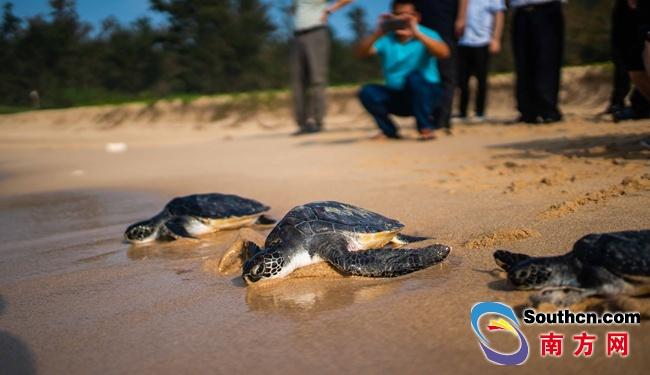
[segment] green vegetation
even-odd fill
[[[289,9],[284,7],[286,25],[274,25],[269,18],[269,5],[259,0],[150,0],[151,8],[165,16],[167,21],[163,26],[155,26],[145,17],[125,26],[114,18],[108,17],[97,32],[77,16],[75,0],[50,0],[49,15],[22,19],[14,16],[11,2],[4,3],[0,30],[0,114],[23,111],[33,107],[46,108],[138,102],[152,103],[161,99],[175,99],[187,103],[201,96],[228,94],[235,100],[254,105],[273,105],[277,91],[286,89],[289,75],[288,57],[290,49],[289,26]],[[604,0],[572,0],[566,5],[567,31],[566,63],[573,65],[609,60],[609,3]],[[355,40],[349,41],[333,38],[332,46],[331,83],[336,86],[381,79],[377,60],[356,61],[353,53],[354,43],[370,30],[364,10],[357,6],[350,8],[347,15]],[[512,64],[507,32],[503,53],[493,59],[492,67],[495,72],[511,71]]]

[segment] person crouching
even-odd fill
[[[433,112],[440,100],[442,92],[436,58],[445,59],[451,52],[438,33],[419,24],[420,16],[412,0],[394,0],[392,6],[392,14],[385,14],[380,17],[377,27],[372,35],[362,40],[358,45],[357,52],[360,57],[378,55],[381,62],[386,85],[372,84],[364,85],[359,94],[360,101],[365,108],[374,118],[382,133],[380,137],[395,139],[400,138],[398,130],[388,115],[415,116],[418,131],[422,140],[434,139],[436,129],[432,116]]]

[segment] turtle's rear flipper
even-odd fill
[[[266,215],[260,215],[255,223],[255,224],[260,225],[272,225],[278,222],[277,221],[277,220],[273,218]]]
[[[548,303],[560,307],[568,307],[581,301],[590,296],[597,294],[595,290],[571,287],[548,287],[543,289],[538,293],[530,296],[530,299],[534,308],[538,308],[542,303]]]
[[[398,245],[403,245],[432,239],[432,238],[413,236],[403,234],[399,233],[394,238],[392,242]]]
[[[187,230],[187,225],[189,224],[187,219],[183,217],[178,217],[169,220],[165,222],[162,229],[160,236],[162,240],[167,240],[172,241],[179,238],[185,238],[198,239],[194,236]]]
[[[531,257],[525,254],[517,253],[510,252],[505,250],[498,250],[494,252],[493,256],[497,265],[505,271],[509,271],[514,265],[524,260],[530,259]]]
[[[347,242],[342,239],[332,241],[324,241],[317,249],[317,253],[342,272],[358,276],[375,277],[394,277],[414,272],[434,265],[444,260],[452,249],[447,245],[437,244],[419,249],[395,249],[385,248],[351,252],[347,250]]]

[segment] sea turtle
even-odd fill
[[[126,229],[124,236],[126,241],[134,243],[142,243],[156,240],[165,241],[171,241],[183,237],[192,238],[202,234],[227,229],[235,229],[255,223],[264,224],[272,224],[276,221],[262,214],[270,209],[269,207],[255,200],[227,194],[211,193],[185,196],[172,199],[159,214],[150,219],[133,224]]]
[[[558,305],[568,306],[592,295],[609,297],[619,295],[636,296],[650,294],[650,230],[643,230],[598,234],[590,234],[583,237],[574,244],[573,250],[564,255],[547,257],[534,257],[498,249],[494,254],[495,261],[508,275],[508,280],[518,289],[543,291],[533,298],[537,302],[548,302]]]
[[[247,251],[250,257],[243,266],[243,279],[249,283],[265,279],[282,278],[298,268],[323,261],[327,261],[342,273],[346,274],[371,277],[392,277],[406,274],[426,268],[444,260],[451,250],[448,246],[437,244],[419,249],[399,249],[384,247],[390,243],[401,245],[428,239],[399,234],[404,225],[397,221],[367,210],[347,204],[331,201],[309,203],[293,208],[277,225],[266,239],[264,249],[258,248],[255,244],[249,243]]]

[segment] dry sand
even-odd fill
[[[299,138],[287,137],[293,129],[282,96],[254,112],[223,105],[223,99],[204,99],[191,103],[167,103],[48,111],[0,116],[0,352],[14,356],[0,358],[3,369],[59,373],[303,373],[464,373],[507,371],[573,373],[590,369],[599,373],[645,373],[650,365],[650,328],[647,323],[631,328],[631,359],[607,359],[601,339],[591,359],[573,359],[569,340],[564,360],[539,359],[537,335],[551,329],[571,335],[580,332],[580,327],[523,327],[533,349],[526,365],[511,371],[485,362],[469,323],[469,308],[478,301],[503,301],[515,306],[527,302],[527,292],[511,291],[495,268],[491,255],[496,246],[537,255],[563,253],[584,233],[650,228],[650,153],[638,141],[650,135],[650,121],[615,124],[594,120],[592,114],[606,106],[609,77],[601,68],[567,70],[562,101],[567,121],[557,125],[533,126],[490,124],[457,126],[453,136],[443,136],[435,142],[374,142],[367,139],[374,127],[355,101],[353,89],[333,90],[327,133]],[[403,221],[409,234],[432,236],[455,247],[446,263],[397,279],[344,278],[324,266],[282,281],[247,289],[236,275],[221,276],[217,261],[239,236],[236,231],[217,234],[200,240],[133,248],[120,242],[125,225],[153,214],[174,195],[211,191],[231,192],[261,200],[272,206],[271,214],[279,218],[294,205],[314,200],[333,199],[358,205]],[[498,119],[513,117],[510,76],[494,77],[490,111]],[[129,149],[120,153],[106,152],[106,143],[125,142]],[[504,336],[499,342],[505,351],[517,344]],[[412,134],[412,120],[402,120],[405,134]],[[602,337],[607,327],[588,328]]]

